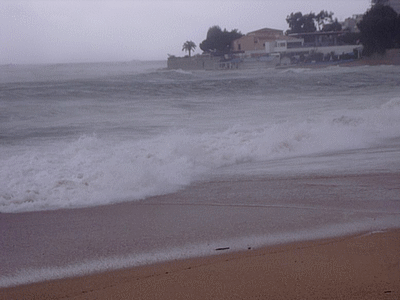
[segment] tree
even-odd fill
[[[331,23],[327,24],[326,23],[322,29],[323,32],[336,31],[340,31],[342,30],[342,26],[338,21],[336,18],[335,21]]]
[[[287,16],[286,20],[288,24],[290,29],[288,30],[287,30],[286,34],[298,33],[315,32],[317,29],[315,25],[314,20],[316,17],[314,13],[312,13],[304,15],[300,12],[296,12],[298,13],[291,13],[291,15]]]
[[[396,30],[395,28],[396,33],[395,38],[396,48],[400,48],[400,13],[397,18],[396,25]]]
[[[330,24],[334,23],[333,20],[333,12],[329,12],[325,11],[322,10],[321,12],[316,15],[315,16],[314,20],[317,24],[319,32],[322,29],[325,28],[326,24]],[[336,21],[337,23],[337,18]]]
[[[388,3],[390,1],[388,0],[373,0],[371,1],[372,5],[382,4],[383,5]]]
[[[343,42],[345,44],[350,45],[354,45],[359,44],[360,40],[360,33],[358,32],[345,32],[344,34],[338,37],[339,41]]]
[[[300,33],[305,33],[319,31],[340,31],[342,28],[340,24],[337,19],[333,20],[334,13],[322,10],[317,14],[311,13],[303,15],[301,12],[291,13],[291,15],[287,16],[286,20],[288,24],[290,29],[285,34]]]
[[[207,37],[200,45],[200,49],[206,52],[218,52],[224,54],[231,52],[231,46],[233,41],[243,36],[236,28],[230,32],[225,29],[223,30],[218,26],[213,26],[209,28],[207,33]]]
[[[362,21],[357,25],[360,31],[360,41],[364,47],[364,54],[369,56],[375,53],[383,55],[387,49],[392,48],[395,44],[396,37],[397,33],[396,29],[398,22],[398,14],[389,6],[378,4],[376,4],[364,14]]]
[[[189,58],[191,55],[191,51],[194,51],[197,46],[196,45],[193,41],[187,41],[183,44],[182,51],[190,52],[189,53]]]

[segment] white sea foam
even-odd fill
[[[17,212],[89,206],[139,199],[154,195],[169,193],[189,184],[200,175],[205,175],[217,168],[255,162],[263,162],[279,158],[293,158],[316,154],[330,153],[364,148],[379,143],[384,139],[399,137],[400,119],[400,98],[395,98],[379,106],[367,109],[325,114],[305,119],[297,118],[283,122],[255,126],[247,125],[235,125],[224,131],[219,132],[193,133],[185,129],[173,130],[149,139],[135,140],[119,140],[96,137],[96,135],[84,136],[70,143],[63,141],[28,148],[16,155],[5,155],[1,157],[0,188],[0,212]]]
[[[31,66],[9,67],[3,68],[12,79],[3,81],[0,91],[1,107],[0,125],[3,130],[0,135],[0,212],[16,212],[89,206],[140,199],[174,191],[191,183],[200,175],[206,177],[220,168],[240,166],[251,171],[250,163],[266,163],[280,158],[279,164],[267,171],[272,173],[291,169],[294,164],[300,166],[303,173],[313,170],[325,171],[324,159],[330,162],[329,171],[343,169],[343,151],[390,147],[400,137],[400,99],[398,95],[398,69],[391,67],[380,67],[268,70],[238,70],[230,72],[204,72],[156,69],[165,67],[165,62],[156,64],[136,63]],[[388,165],[398,167],[389,155],[374,155],[374,162],[363,159],[361,167],[376,166],[384,169]],[[392,153],[399,153],[398,144]]]

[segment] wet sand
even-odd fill
[[[359,237],[359,233],[388,230],[400,227],[400,173],[378,173],[373,174],[289,177],[241,177],[196,183],[177,193],[150,198],[143,201],[77,209],[11,214],[0,214],[1,253],[0,260],[1,276],[9,276],[16,287],[0,289],[0,299],[59,299],[63,298],[94,299],[231,299],[262,299],[266,297],[274,299],[320,299],[330,294],[335,299],[394,299],[399,296],[399,230]],[[50,268],[50,273],[19,281],[13,277],[19,270],[30,270],[35,274],[44,268]],[[30,280],[43,281],[58,277],[72,278],[26,285]],[[121,271],[104,271],[118,268],[129,268]],[[71,272],[68,267],[72,265],[79,269]],[[215,250],[229,246],[228,250]],[[167,263],[156,263],[164,260],[171,261]],[[204,257],[188,259],[184,257]]]
[[[12,288],[0,289],[0,299],[375,299],[400,299],[400,230],[385,231],[332,239],[295,243],[220,255],[211,257],[191,259],[110,272],[77,278],[59,280]]]

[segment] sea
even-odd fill
[[[181,197],[180,204],[199,205],[213,182],[225,183],[224,189],[231,191],[232,197],[210,201],[209,210],[201,212],[211,218],[213,211],[232,204],[240,210],[241,206],[266,205],[262,199],[237,198],[240,190],[233,192],[245,178],[263,178],[268,187],[268,180],[283,180],[273,188],[285,189],[286,180],[377,175],[392,179],[392,184],[382,197],[378,189],[369,190],[372,201],[362,203],[364,211],[383,213],[379,227],[400,227],[400,72],[399,66],[375,66],[236,70],[206,71],[168,70],[165,61],[132,61],[109,63],[21,65],[0,65],[0,216],[3,226],[0,248],[10,254],[10,240],[16,248],[22,236],[17,233],[10,235],[11,225],[4,220],[19,220],[33,215],[66,214],[97,209],[107,212],[105,208],[128,204],[135,208],[158,199],[158,205],[169,195],[187,193],[188,197]],[[8,262],[0,282],[4,286],[80,274],[83,262],[93,262],[93,255],[59,264],[56,256],[51,264],[34,262],[19,263],[37,246],[31,246],[30,250],[10,259],[3,255],[2,263]],[[191,244],[178,240],[169,246],[168,259],[185,256],[182,249],[190,249],[188,256],[206,252],[205,233],[196,220],[196,228],[202,232],[199,236],[185,238]],[[126,257],[117,263],[111,259],[88,268],[89,272],[135,264],[132,250],[124,248],[123,252],[113,253],[107,258]],[[143,258],[149,249],[140,249],[141,262],[149,262],[167,246],[158,241],[151,249],[153,256]],[[262,229],[261,223],[268,221],[260,217],[258,224],[253,224],[240,235],[224,233],[224,240],[248,237],[252,225]],[[178,210],[169,211],[166,204],[155,218],[174,220]],[[266,232],[260,229],[257,233],[259,245],[266,242]],[[217,235],[206,244],[216,248],[221,237]],[[347,206],[333,196],[331,202],[337,201],[336,209]],[[297,204],[281,204],[302,207],[306,204],[300,197]],[[153,240],[167,239],[165,231]],[[204,247],[192,247],[197,242],[204,243]],[[188,217],[185,224],[195,222]],[[366,200],[353,197],[354,202]],[[332,229],[336,223],[325,224]],[[308,207],[319,204],[307,202]],[[278,198],[273,205],[280,206]],[[289,221],[279,218],[282,224]],[[260,182],[256,188],[263,190]],[[240,231],[236,226],[231,232]],[[323,227],[313,226],[317,231]]]

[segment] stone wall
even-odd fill
[[[390,49],[386,51],[385,55],[380,55],[376,54],[370,57],[363,57],[359,60],[357,60],[351,63],[345,64],[342,65],[344,66],[348,66],[369,65],[393,65],[400,66],[400,48],[396,48],[398,49]]]
[[[214,57],[203,55],[188,57],[169,57],[167,63],[168,69],[172,69],[193,70],[213,70],[218,69],[220,58],[218,57]]]

